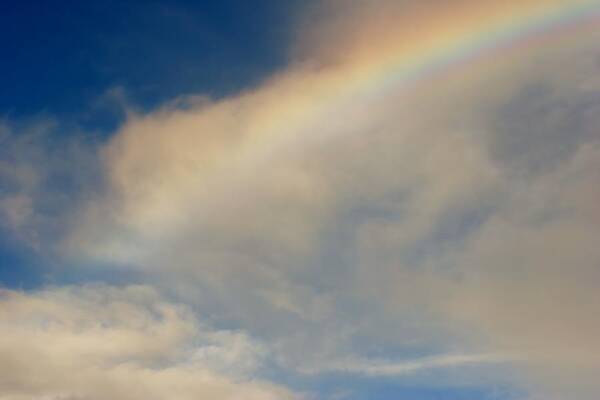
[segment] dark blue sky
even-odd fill
[[[252,85],[286,62],[288,44],[293,30],[293,19],[301,2],[296,0],[288,1],[257,0],[183,1],[158,2],[154,1],[94,1],[5,1],[0,4],[0,116],[16,119],[41,113],[63,118],[79,118],[83,124],[104,124],[105,110],[94,109],[99,97],[113,87],[123,88],[131,102],[146,109],[179,95],[203,93],[218,97]],[[90,116],[90,109],[98,114]]]

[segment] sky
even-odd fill
[[[596,0],[417,0],[24,1],[0,4],[0,400],[192,399],[237,400],[597,400],[600,396],[600,246],[600,2]]]

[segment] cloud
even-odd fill
[[[597,257],[592,241],[597,236],[594,185],[597,95],[584,89],[583,80],[595,75],[594,46],[567,47],[552,55],[541,45],[538,51],[510,49],[498,67],[483,62],[456,73],[455,81],[386,89],[380,96],[363,96],[352,85],[358,72],[413,50],[393,44],[408,31],[401,24],[390,34],[382,31],[403,8],[396,5],[388,18],[369,6],[357,8],[366,25],[348,36],[344,29],[336,28],[324,52],[342,57],[332,62],[318,48],[307,58],[318,62],[300,62],[257,88],[219,101],[200,99],[184,109],[170,105],[148,115],[132,115],[102,152],[110,191],[91,205],[87,218],[72,236],[71,248],[154,272],[189,300],[249,329],[272,343],[282,364],[299,369],[355,352],[365,336],[389,347],[430,348],[444,355],[457,346],[468,354],[480,347],[521,355],[534,375],[577,367],[581,377],[595,370],[596,327],[589,322],[596,313],[595,290]],[[382,373],[396,367],[382,365],[371,367]],[[538,293],[556,293],[556,304]],[[307,358],[305,349],[318,347],[317,355]],[[440,11],[441,21],[457,22]],[[570,337],[580,345],[571,349]],[[329,337],[315,344],[314,337]]]
[[[148,283],[222,322],[242,329],[267,344],[266,349],[235,333],[204,333],[215,342],[192,352],[194,369],[168,357],[189,345],[190,315],[168,319],[179,334],[158,333],[157,341],[131,340],[135,347],[110,349],[101,340],[84,347],[100,351],[91,359],[110,366],[99,375],[122,391],[120,370],[136,381],[153,376],[156,393],[164,393],[172,381],[192,394],[194,373],[214,379],[219,390],[239,393],[228,373],[248,374],[265,351],[280,365],[293,371],[331,369],[376,376],[414,374],[499,361],[495,354],[510,354],[523,379],[515,382],[534,393],[578,393],[578,399],[596,398],[600,392],[593,375],[598,369],[598,274],[599,164],[598,32],[573,29],[556,46],[540,40],[530,47],[497,49],[442,76],[430,75],[410,84],[369,86],[372,76],[422,46],[425,53],[438,37],[460,37],[478,21],[492,21],[522,9],[516,3],[497,8],[489,3],[462,1],[434,8],[431,1],[414,7],[405,2],[331,2],[323,6],[336,16],[316,27],[300,38],[291,66],[260,85],[221,100],[198,97],[186,98],[145,114],[133,112],[98,154],[107,187],[87,202],[61,243],[66,255],[86,265],[99,259],[143,271]],[[19,189],[2,203],[9,222],[22,225],[36,213],[35,201],[48,195]],[[439,356],[398,363],[390,361],[393,352]],[[140,329],[118,319],[116,330],[137,339]],[[122,352],[133,362],[115,365],[109,355]],[[531,1],[521,7],[536,9],[563,3]],[[165,325],[149,317],[148,329]],[[73,365],[86,366],[75,352]]]
[[[378,360],[370,360],[366,359],[362,360],[351,359],[335,362],[314,371],[306,371],[310,373],[336,372],[365,375],[373,377],[389,377],[409,375],[428,370],[442,368],[454,368],[472,365],[478,365],[502,363],[513,361],[515,359],[504,355],[494,354],[474,354],[470,355],[441,355],[414,360],[397,362]]]
[[[85,136],[75,128],[64,126],[52,118],[40,116],[26,121],[0,120],[0,217],[0,229],[5,232],[4,237],[46,255],[54,251],[57,244],[68,232],[80,206],[90,197],[102,189],[98,185],[101,181],[99,166],[96,156],[97,142],[93,135]]]
[[[111,398],[116,399],[163,398],[195,399],[199,397],[217,399],[290,399],[295,397],[286,389],[253,378],[260,363],[261,348],[241,332],[212,330],[202,325],[186,307],[163,300],[155,290],[141,286],[118,288],[104,286],[86,287],[66,287],[27,293],[3,290],[0,299],[0,321],[2,332],[0,339],[1,399],[51,398],[89,399]]]
[[[526,355],[537,379],[559,391],[560,387],[567,387],[567,393],[587,387],[595,388],[591,393],[597,393],[598,388],[593,377],[600,366],[597,354],[600,343],[597,339],[600,327],[593,316],[599,311],[599,299],[595,288],[600,278],[597,262],[600,256],[593,239],[598,235],[597,223],[600,213],[597,190],[593,189],[598,178],[599,146],[597,142],[584,145],[563,167],[548,174],[521,192],[515,190],[506,208],[488,220],[477,234],[472,237],[456,262],[462,266],[464,275],[457,297],[459,314],[464,316],[484,331],[495,345]],[[580,395],[580,398],[593,398],[594,394]]]

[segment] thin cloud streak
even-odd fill
[[[395,377],[409,375],[436,369],[453,368],[458,368],[481,365],[494,364],[504,364],[519,361],[518,357],[501,354],[488,353],[486,354],[450,354],[427,357],[411,360],[397,361],[393,361],[377,359],[359,359],[353,358],[328,364],[313,370],[305,370],[304,373],[312,374],[329,373],[343,373],[363,375],[374,377]]]

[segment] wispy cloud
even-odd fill
[[[328,363],[313,370],[306,370],[302,372],[313,374],[332,372],[354,374],[376,377],[389,377],[409,375],[434,369],[457,368],[489,364],[501,364],[515,362],[517,358],[507,355],[489,353],[491,354],[449,354],[433,356],[415,359],[395,361],[376,359],[363,359],[351,358],[331,363]]]

